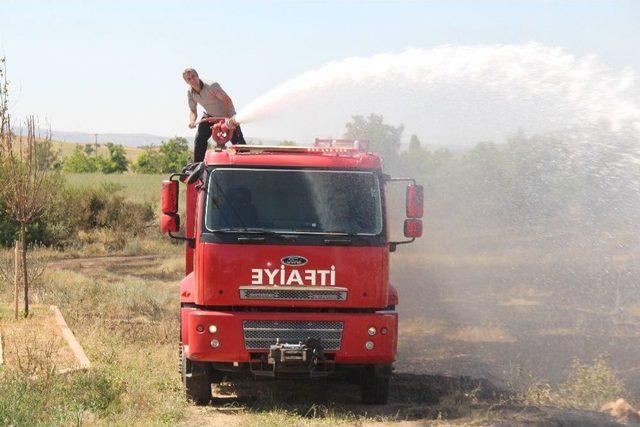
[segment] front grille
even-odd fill
[[[347,297],[347,290],[344,288],[293,288],[255,286],[244,286],[239,288],[240,299],[293,300],[330,301],[345,301]]]
[[[314,338],[319,339],[324,350],[336,350],[340,349],[343,329],[343,322],[337,321],[282,321],[260,320],[244,320],[243,327],[245,346],[246,350],[256,350],[267,349],[276,342],[294,344],[303,343],[310,338]]]

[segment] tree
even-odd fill
[[[102,168],[102,172],[106,173],[123,172],[127,171],[129,162],[126,156],[124,147],[122,145],[109,142],[105,144],[108,150],[109,157],[103,161]]]
[[[403,124],[397,127],[385,124],[383,116],[371,113],[367,118],[359,115],[352,116],[352,121],[346,124],[346,129],[345,138],[370,140],[372,151],[376,152],[382,156],[388,166],[392,168],[397,167],[398,163],[398,153],[400,146],[401,138],[404,128]]]
[[[421,148],[421,142],[417,135],[413,134],[412,134],[410,138],[409,145],[409,150],[416,150]]]
[[[159,147],[151,145],[144,148],[144,152],[140,153],[132,169],[139,173],[173,173],[181,171],[187,163],[189,159],[189,149],[187,140],[185,138],[177,137],[167,141],[163,141]]]
[[[25,318],[29,313],[29,281],[26,255],[27,251],[26,239],[28,226],[43,215],[51,200],[52,194],[51,188],[54,184],[55,179],[49,170],[38,167],[39,151],[43,145],[37,143],[35,119],[31,116],[27,120],[27,132],[26,141],[19,137],[15,141],[10,126],[10,121],[7,108],[0,108],[7,117],[3,117],[2,122],[4,126],[0,132],[0,165],[4,174],[0,188],[0,193],[4,202],[4,209],[7,215],[19,224],[19,236],[16,242],[15,257],[14,296],[14,317],[18,318],[18,301],[19,281],[22,280]],[[0,104],[6,105],[6,82],[4,82],[3,99]]]
[[[149,174],[157,174],[163,172],[162,168],[163,156],[159,151],[158,147],[152,145],[144,147],[144,152],[139,154],[137,160],[133,166],[133,170],[138,173]]]
[[[99,157],[90,157],[82,147],[78,144],[72,154],[68,156],[64,159],[63,168],[64,172],[77,173],[87,173],[96,172],[101,169],[101,162]]]
[[[159,150],[162,155],[162,173],[173,173],[181,171],[188,161],[189,155],[188,141],[184,138],[180,137],[176,137],[167,141],[163,141]]]
[[[288,140],[283,140],[280,145],[283,146],[297,146],[297,145],[294,141]]]

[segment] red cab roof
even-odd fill
[[[340,144],[326,145],[325,141],[337,141],[333,140],[316,140],[316,146],[285,146],[233,145],[222,149],[208,150],[204,160],[206,165],[262,166],[303,167],[343,169],[382,169],[382,159],[374,153],[363,151],[369,146],[355,141],[348,141],[355,144],[348,145],[346,140],[337,140]]]

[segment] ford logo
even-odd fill
[[[301,256],[286,256],[281,259],[282,264],[290,266],[301,266],[306,265],[308,261],[305,257]]]

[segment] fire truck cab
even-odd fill
[[[395,358],[398,336],[397,291],[389,282],[389,254],[399,244],[411,242],[422,234],[423,190],[411,179],[394,179],[383,173],[381,157],[369,152],[366,141],[340,140],[317,140],[313,147],[258,146],[242,145],[208,150],[203,163],[192,164],[162,183],[161,206],[161,230],[185,241],[185,276],[180,283],[180,369],[186,395],[197,404],[207,404],[211,398],[211,384],[236,376],[310,379],[342,376],[359,384],[363,403],[382,404],[387,403],[392,365]],[[386,187],[393,180],[407,180],[405,241],[389,242]],[[178,192],[180,181],[186,185],[186,198],[184,235],[179,236]]]

